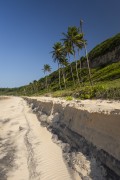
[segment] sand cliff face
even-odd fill
[[[28,103],[31,104],[32,109],[36,112],[38,117],[42,123],[48,125],[55,130],[57,134],[63,138],[65,138],[67,142],[71,143],[73,147],[78,147],[82,149],[86,153],[91,154],[101,161],[101,163],[107,167],[111,172],[111,170],[120,177],[120,139],[119,141],[120,133],[120,102],[115,102],[95,100],[78,101],[78,102],[73,101],[71,102],[67,102],[63,100],[53,99],[45,97],[44,98],[27,98]]]

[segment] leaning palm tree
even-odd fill
[[[85,55],[87,60],[87,64],[89,73],[89,77],[90,85],[93,86],[93,84],[91,76],[91,72],[89,62],[88,54],[86,44],[84,40]],[[80,20],[80,28],[82,34],[82,28],[83,20]]]
[[[37,92],[38,91],[37,86],[38,82],[35,80],[33,81],[34,91]]]
[[[80,56],[80,49],[81,51],[83,47],[84,49],[84,44],[86,44],[86,42],[83,38],[83,33],[79,32],[78,36],[76,36],[76,40],[75,44],[77,48],[79,60],[80,66],[80,81],[82,84],[82,76],[81,71],[82,73],[82,68]]]
[[[63,57],[65,58],[61,58],[60,61],[60,63],[62,71],[63,79],[65,90],[66,88],[66,79],[65,75],[66,77],[65,72],[65,68],[68,64],[68,62],[67,58]]]
[[[64,59],[65,55],[64,47],[63,46],[61,42],[56,42],[58,43],[55,43],[53,47],[53,51],[52,52],[51,51],[54,62],[57,62],[58,66],[59,76],[59,86],[61,90],[61,81],[60,76],[61,78],[60,69],[60,65],[61,59]]]
[[[84,46],[85,43],[86,45],[86,42],[83,38],[83,33],[80,33],[79,31],[78,35],[76,35],[75,45],[78,51],[78,55],[80,64],[80,80],[82,84],[81,68],[82,69],[81,65],[80,54],[80,49],[81,51]]]
[[[76,71],[78,83],[80,84],[80,82],[78,72],[77,64],[76,55],[76,50],[75,52],[76,46],[77,46],[81,44],[82,44],[82,40],[83,36],[80,32],[79,34],[79,29],[77,27],[73,26],[72,27],[68,27],[68,29],[67,34],[63,33],[63,34],[65,38],[63,39],[64,41],[64,43],[69,43],[69,44],[71,47],[72,53],[73,51],[74,60],[76,63]]]
[[[30,93],[31,95],[34,91],[33,85],[30,81],[29,86]]]
[[[45,64],[42,70],[43,70],[43,71],[45,75],[48,71],[48,73],[51,72],[51,68],[50,65],[46,64]],[[48,90],[48,87],[47,76],[47,74],[45,78],[46,80],[46,87]]]
[[[72,78],[74,85],[75,87],[75,81],[73,71],[72,66],[70,62],[70,54],[74,55],[73,54],[73,50],[72,52],[71,43],[70,45],[69,41],[64,41],[64,44],[65,50],[67,54],[70,67]]]

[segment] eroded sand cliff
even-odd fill
[[[64,100],[54,98],[44,97],[35,98],[37,97],[32,97],[30,98],[25,98],[31,106],[33,110],[37,114],[38,118],[41,122],[41,124],[47,127],[51,131],[55,134],[53,139],[58,143],[60,139],[67,144],[63,148],[65,158],[73,169],[77,171],[82,178],[87,177],[94,179],[103,179],[108,177],[112,179],[120,179],[120,139],[119,141],[120,133],[120,102],[118,101],[89,100],[81,101],[74,101],[68,102]],[[82,168],[83,165],[87,167]],[[81,162],[84,161],[84,163]]]

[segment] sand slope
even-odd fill
[[[62,151],[60,147],[53,142],[51,138],[52,137],[51,133],[46,130],[48,129],[41,127],[36,117],[31,111],[28,107],[23,99],[16,97],[10,97],[10,99],[4,99],[0,100],[0,179],[3,180],[40,180],[67,180],[74,179],[70,174],[69,170],[63,159],[62,155]]]

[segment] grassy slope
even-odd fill
[[[108,52],[112,51],[113,50],[118,46],[120,45],[120,33],[118,33],[118,34],[106,40],[98,45],[90,51],[89,55],[90,59],[94,59],[93,60],[97,57],[101,56],[107,53]]]
[[[90,86],[88,76],[87,69],[83,69],[82,71],[83,77],[83,84],[80,85],[80,87],[77,83],[76,87],[72,86],[72,81],[68,81],[69,87],[65,90],[59,91],[61,90],[53,91],[56,86],[56,83],[52,83],[51,86],[50,90],[53,96],[57,97],[60,96],[75,96],[75,97],[84,99],[89,98],[105,98],[116,99],[120,99],[120,62],[116,62],[118,63],[114,63],[102,68],[91,69],[92,75],[93,87]]]
[[[77,84],[74,88],[70,71],[70,66],[66,67],[65,69],[67,84],[67,88],[68,89],[64,90],[64,86],[62,78],[62,75],[61,78],[62,90],[59,90],[58,79],[58,71],[51,73],[48,77],[49,86],[49,90],[45,90],[45,78],[41,78],[37,83],[38,84],[32,83],[26,86],[15,89],[4,89],[0,90],[0,93],[3,94],[25,95],[51,95],[56,97],[60,96],[73,96],[75,97],[84,99],[89,98],[103,98],[116,99],[120,99],[120,62],[116,62],[118,63],[109,64],[104,67],[100,67],[93,69],[91,69],[92,75],[93,87],[90,86],[88,75],[88,69],[84,68],[81,73],[82,78],[82,82],[80,86]],[[89,53],[89,57],[93,59],[115,49],[120,43],[120,33],[115,36],[105,41],[98,45]],[[75,64],[73,61],[72,65],[74,74],[74,78],[76,79]],[[79,63],[78,61],[78,65],[79,73],[80,75]],[[85,58],[82,59],[85,60]]]

